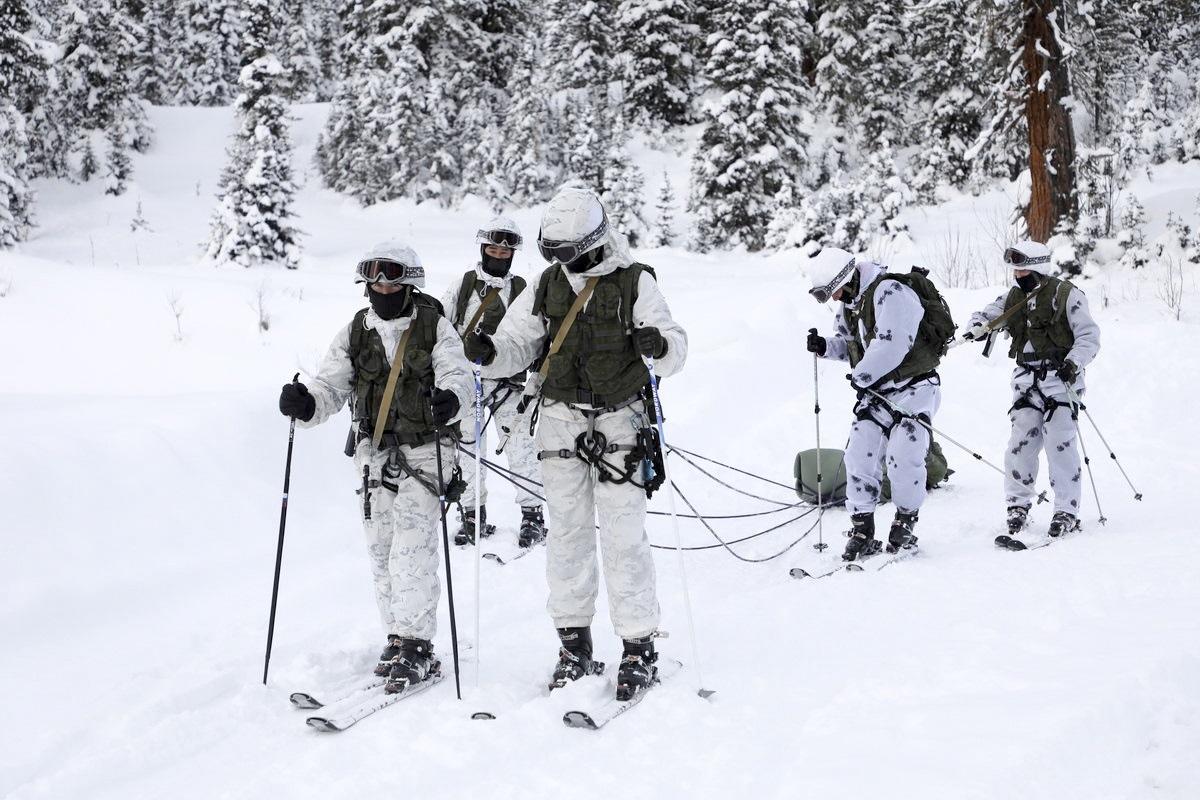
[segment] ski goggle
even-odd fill
[[[855,266],[855,260],[852,258],[840,272],[827,284],[810,289],[809,293],[820,303],[826,303],[843,283],[848,277]]]
[[[357,269],[359,280],[371,284],[378,283],[390,285],[405,283],[411,283],[424,278],[424,270],[420,267],[414,267],[395,261],[384,259],[370,259],[359,262]]]
[[[1022,267],[1030,265],[1049,263],[1052,258],[1048,255],[1036,256],[1032,257],[1014,248],[1009,248],[1004,251],[1003,257],[1004,263],[1016,267]]]
[[[477,239],[482,243],[509,248],[515,250],[520,247],[523,241],[523,237],[518,233],[511,231],[499,229],[495,230],[481,230],[477,232]]]
[[[564,265],[572,262],[589,250],[608,233],[608,223],[606,217],[597,229],[582,239],[577,241],[551,240],[542,238],[539,233],[538,245],[540,253],[547,262],[557,262]]]

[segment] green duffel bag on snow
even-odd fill
[[[820,489],[821,501],[826,504],[841,504],[845,502],[847,478],[844,463],[844,453],[841,449],[821,448],[820,453],[820,460],[818,464],[818,450],[814,448],[799,452],[795,459],[794,472],[797,492],[801,500],[815,505],[818,501],[817,475],[820,475]]]
[[[817,474],[821,476],[821,499],[827,504],[840,504],[845,502],[847,478],[844,463],[844,453],[841,449],[821,448],[820,464],[817,457],[818,452],[815,448],[799,452],[796,458],[794,470],[797,492],[801,500],[815,505],[817,501]],[[933,489],[944,483],[955,470],[950,469],[940,446],[936,441],[932,441],[926,457],[927,489]],[[890,482],[885,474],[881,488],[881,502],[889,502],[891,497]]]

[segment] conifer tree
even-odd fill
[[[11,102],[0,102],[0,249],[8,248],[26,239],[33,224],[32,210],[34,195],[26,180],[26,155],[28,147],[23,116]]]
[[[213,106],[228,104],[235,95],[239,73],[240,57],[239,52],[242,18],[238,11],[240,0],[183,0],[176,19],[181,19],[183,39],[179,47],[176,67],[179,83],[178,102],[191,105]]]
[[[675,240],[674,217],[676,200],[672,185],[667,174],[664,169],[662,185],[657,199],[656,208],[657,215],[653,240],[653,244],[660,247],[672,246]]]
[[[235,263],[247,267],[262,263],[276,263],[296,269],[299,257],[298,234],[291,222],[291,204],[296,188],[292,180],[290,136],[288,130],[287,107],[283,97],[288,77],[270,48],[276,28],[270,0],[247,0],[244,20],[243,65],[239,81],[240,92],[235,102],[237,128],[228,151],[229,161],[222,177],[218,206],[212,221],[208,256],[217,263]]]
[[[616,36],[619,51],[624,57],[624,71],[626,112],[632,119],[659,125],[682,125],[691,122],[693,100],[695,96],[695,62],[692,48],[699,31],[693,20],[692,0],[661,0],[647,3],[642,0],[620,0],[616,14]]]

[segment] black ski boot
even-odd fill
[[[385,692],[389,694],[398,693],[425,680],[429,677],[440,673],[440,663],[433,655],[433,647],[430,641],[416,638],[398,637],[399,653],[392,659]]]
[[[880,550],[881,545],[874,537],[874,516],[871,512],[855,514],[851,515],[852,529],[849,533],[849,540],[842,555],[842,559],[849,562],[875,554]]]
[[[1080,519],[1066,511],[1058,511],[1053,514],[1051,522],[1047,532],[1050,537],[1057,537],[1081,529]]]
[[[617,674],[616,699],[620,701],[629,701],[639,692],[649,687],[657,681],[657,669],[654,665],[657,659],[652,636],[624,640],[624,654]]]
[[[889,533],[888,542],[885,550],[889,553],[895,553],[902,549],[911,549],[916,546],[918,539],[912,532],[918,519],[918,512],[909,513],[898,510],[892,523]]]
[[[393,659],[399,655],[400,651],[400,637],[396,635],[389,635],[387,645],[381,654],[378,662],[374,670],[374,674],[381,677],[385,677],[389,675],[391,668]]]
[[[1014,536],[1024,530],[1028,523],[1028,515],[1030,510],[1030,506],[1013,505],[1008,507],[1007,512],[1007,528],[1009,536]]]
[[[585,675],[600,674],[604,671],[604,663],[592,659],[593,646],[589,627],[557,628],[560,641],[559,660],[554,671],[549,689],[561,688],[569,682],[577,680]]]
[[[463,508],[461,515],[461,525],[454,538],[454,544],[460,546],[474,544],[476,532],[476,509]],[[495,526],[487,523],[486,507],[481,510],[479,515],[482,526],[482,537],[487,538],[495,533]]]
[[[522,507],[522,517],[517,544],[522,548],[528,548],[541,542],[546,537],[546,530],[542,513],[541,507]]]

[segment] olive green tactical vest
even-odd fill
[[[438,340],[437,329],[441,313],[439,303],[425,295],[413,294],[416,314],[410,325],[414,326],[404,353],[404,364],[394,392],[384,431],[418,444],[435,431],[427,392],[434,384],[432,353]],[[361,309],[353,319],[350,332],[349,356],[353,365],[353,419],[360,429],[374,426],[391,367],[381,338],[377,330],[365,328],[364,321],[369,309]]]
[[[1026,342],[1031,344],[1034,352],[1032,358],[1056,363],[1065,360],[1074,344],[1074,336],[1067,318],[1067,302],[1073,286],[1070,282],[1056,278],[1045,276],[1030,307],[1026,305],[1015,312],[1008,320],[1005,326],[1011,337],[1009,356],[1021,362],[1029,360],[1029,356],[1025,355]],[[1005,301],[1005,311],[1025,302],[1028,296],[1018,287],[1012,287]]]
[[[472,292],[482,299],[490,287],[478,278],[477,272],[473,269],[464,274],[457,297],[453,323],[457,331],[466,321],[466,311]],[[507,302],[494,302],[484,313],[479,324],[489,335],[494,334],[506,313],[507,309],[526,288],[527,282],[521,276],[511,275],[511,292]],[[516,383],[525,383],[527,370],[523,370],[506,379]]]
[[[848,304],[843,310],[847,325],[853,336],[847,347],[851,367],[855,367],[863,358],[866,350],[875,337],[876,312],[874,302],[875,292],[882,280],[893,280],[906,285],[903,274],[883,273],[864,289],[861,296],[861,307],[856,311]],[[908,380],[934,371],[940,363],[941,354],[929,336],[923,336],[920,327],[910,350],[898,366],[882,377],[873,378],[872,383]],[[920,326],[926,326],[927,320],[923,317]]]
[[[582,310],[569,330],[560,349],[551,360],[543,391],[547,398],[568,403],[587,403],[597,407],[609,406],[632,399],[649,382],[649,374],[632,340],[632,310],[637,298],[637,287],[642,271],[654,272],[649,266],[634,263],[630,267],[616,270],[599,278],[588,305]],[[533,313],[542,315],[549,321],[547,343],[555,338],[577,295],[559,265],[553,265],[544,271],[538,284]]]

